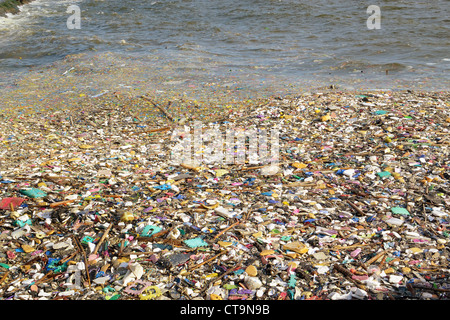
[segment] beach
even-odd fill
[[[3,299],[38,300],[60,299],[73,300],[254,300],[447,299],[448,238],[447,234],[449,194],[448,132],[450,124],[448,92],[366,91],[345,91],[327,88],[290,97],[273,96],[257,100],[236,100],[204,106],[204,102],[172,97],[163,99],[147,94],[140,95],[132,90],[87,93],[74,90],[64,95],[44,93],[39,85],[27,80],[8,92],[12,95],[22,92],[21,107],[11,107],[2,113],[0,169],[2,268],[1,288]],[[199,124],[206,129],[214,125],[222,132],[231,127],[233,131],[276,129],[279,134],[279,160],[275,163],[250,163],[248,158],[242,163],[182,162],[172,156],[175,147]],[[212,144],[207,133],[200,147]]]
[[[33,21],[33,14],[0,21],[6,30],[47,20],[44,30],[14,38],[17,49],[2,45],[0,95],[0,300],[217,300],[250,301],[309,300],[448,300],[450,290],[449,275],[450,169],[449,154],[450,118],[447,61],[438,44],[428,50],[433,65],[426,64],[418,52],[410,61],[395,53],[372,64],[345,57],[345,51],[323,49],[317,54],[298,55],[276,19],[267,18],[267,24],[258,29],[267,41],[280,32],[280,49],[251,48],[256,42],[247,38],[250,47],[236,55],[221,40],[200,48],[191,39],[192,34],[214,31],[219,38],[237,26],[216,25],[216,29],[189,22],[184,46],[163,41],[164,35],[131,41],[132,36],[112,41],[108,32],[95,36],[83,30],[72,38],[56,31],[65,17],[52,1],[34,1],[23,12],[44,8]],[[254,22],[250,4],[239,12],[221,7],[228,17]],[[104,3],[80,3],[89,7],[88,16],[103,16]],[[182,12],[191,10],[191,4],[170,3],[168,8]],[[262,8],[282,17],[287,9],[266,4]],[[143,5],[146,10],[167,11],[158,1]],[[229,47],[240,46],[243,36],[232,38],[230,31]],[[167,311],[193,315],[201,309],[189,309]],[[325,18],[315,6],[309,9],[315,19]],[[35,47],[41,39],[50,40],[44,48]],[[307,66],[299,67],[302,58]]]

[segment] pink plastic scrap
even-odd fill
[[[4,199],[0,201],[0,209],[7,210],[9,210],[11,207],[11,203],[13,206],[13,208],[15,208],[21,205],[25,199],[16,197],[11,197],[9,198],[4,198]]]

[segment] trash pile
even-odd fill
[[[141,97],[130,103],[145,104],[159,117],[141,117],[124,107],[88,101],[85,105],[46,113],[6,112],[1,114],[0,143],[0,298],[15,300],[138,300],[251,300],[448,299],[450,295],[449,267],[450,161],[449,152],[450,122],[449,93],[385,92],[357,93],[332,90],[285,98],[273,97],[248,108],[226,110],[220,115],[200,118],[205,128],[214,126],[223,132],[232,125],[236,129],[277,130],[279,139],[279,157],[277,163],[191,163],[176,161],[169,155],[191,127],[193,116],[172,114],[170,107]]]

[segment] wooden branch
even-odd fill
[[[191,267],[189,271],[192,271],[198,268],[203,265],[208,263],[214,260],[224,254],[228,252],[225,250],[223,250],[223,251],[216,255],[211,258],[208,259],[199,264],[195,265],[192,267]]]
[[[96,255],[98,251],[102,243],[103,243],[111,229],[112,229],[113,224],[111,222],[110,224],[103,234],[96,246],[92,254]]]
[[[140,97],[144,99],[144,100],[149,101],[151,103],[163,113],[169,120],[173,122],[174,120],[172,116],[163,108],[157,104],[152,100],[147,97],[143,96]],[[168,106],[170,106],[171,102],[169,100]]]

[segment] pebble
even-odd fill
[[[263,284],[259,278],[250,276],[246,276],[244,279],[244,283],[248,289],[252,290],[256,290],[262,287]]]

